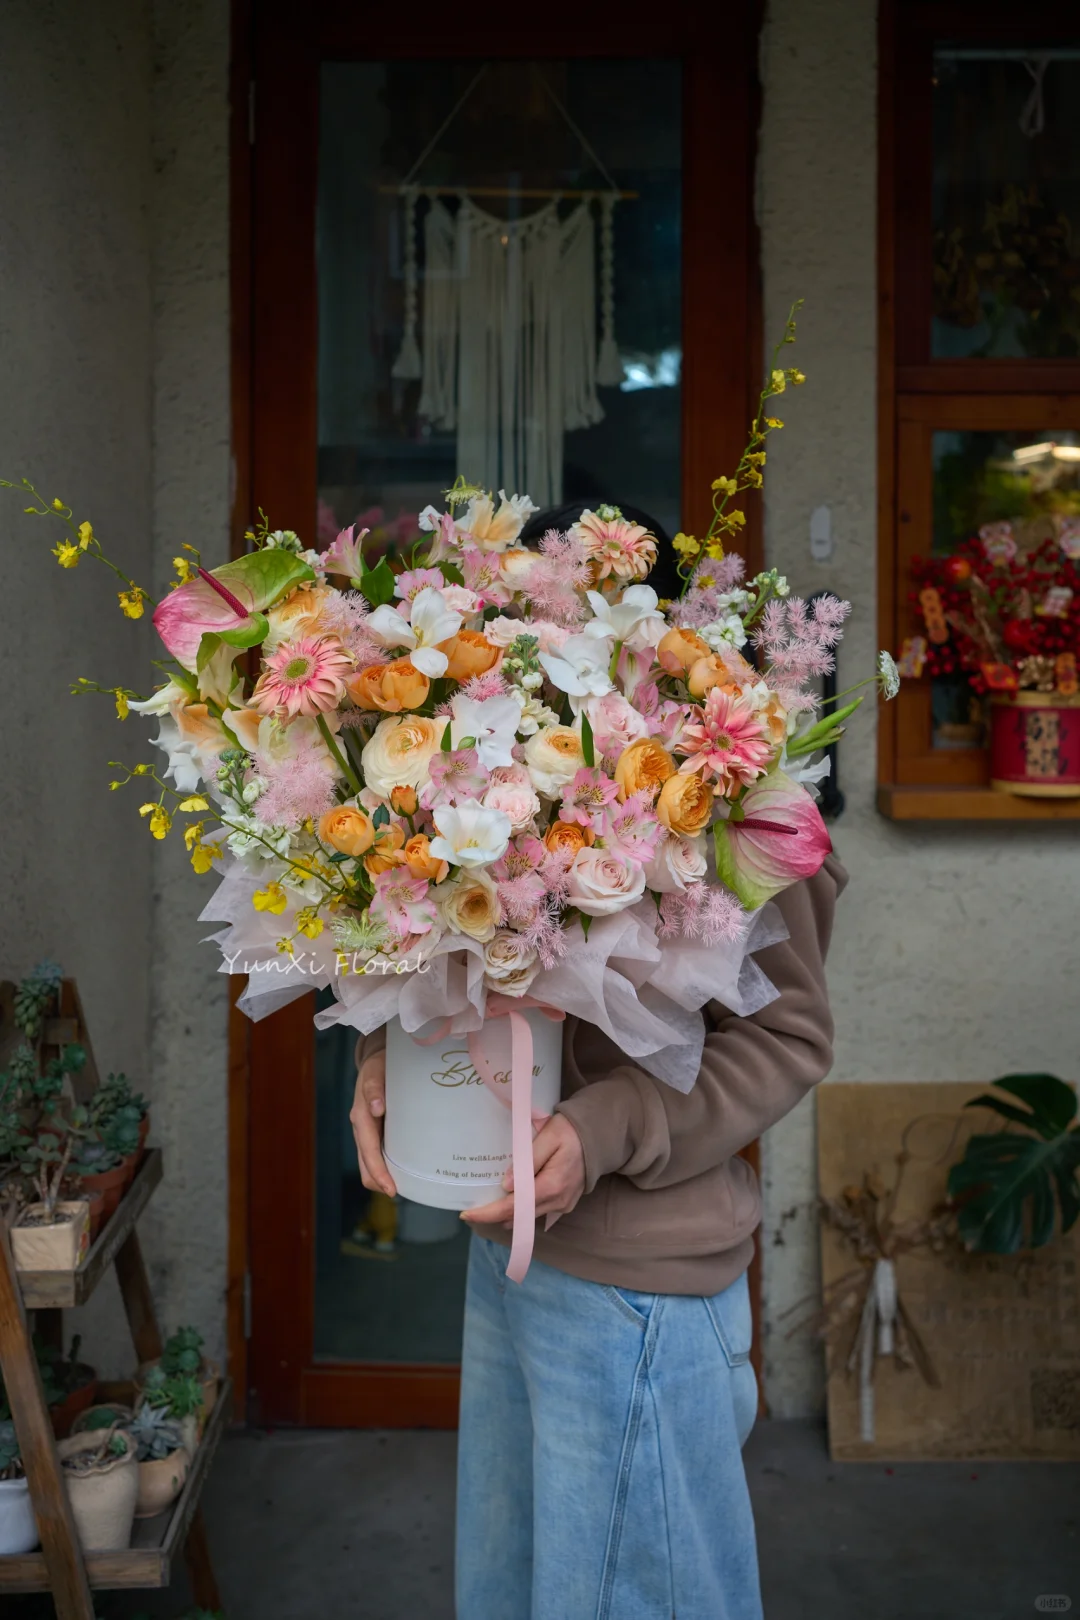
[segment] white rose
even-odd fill
[[[484,623],[483,628],[484,637],[491,645],[505,649],[520,635],[524,633],[532,634],[531,626],[525,621],[504,615],[500,615]]]
[[[684,890],[702,880],[706,875],[707,863],[704,851],[705,834],[693,838],[668,832],[659,844],[652,859],[644,868],[647,887],[658,894]]]
[[[501,930],[485,945],[484,956],[485,977],[490,988],[509,996],[522,996],[528,991],[540,967],[536,950],[524,942],[521,936],[507,930]]]
[[[466,875],[462,874],[452,882],[439,885],[435,892],[439,913],[445,925],[451,932],[464,934],[482,943],[493,939],[502,914],[495,884],[485,871],[477,870]]]
[[[485,808],[500,810],[510,818],[512,833],[517,834],[529,829],[535,816],[540,813],[540,801],[533,788],[528,772],[524,766],[515,764],[507,767],[497,767],[491,774],[491,782],[482,799]]]
[[[466,615],[477,611],[480,603],[476,593],[466,587],[453,584],[446,584],[442,589],[441,594],[446,605],[451,611]]]
[[[388,799],[394,786],[412,786],[418,790],[429,781],[431,758],[439,751],[446,720],[410,714],[403,716],[389,716],[380,722],[361,754],[361,763],[366,787],[384,799]]]
[[[645,893],[646,881],[643,868],[611,851],[594,847],[586,847],[579,851],[570,869],[568,901],[588,916],[603,916],[619,911],[635,903]]]
[[[580,732],[574,728],[562,725],[555,725],[536,732],[524,745],[525,759],[533,784],[538,793],[552,799],[560,797],[563,788],[570,783],[577,771],[585,766]]]

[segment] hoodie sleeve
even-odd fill
[[[583,1085],[557,1106],[578,1130],[586,1157],[586,1192],[605,1174],[620,1173],[643,1189],[667,1187],[692,1178],[728,1160],[796,1106],[831,1067],[833,1030],[824,971],[836,900],[848,880],[840,862],[831,854],[817,874],[774,897],[789,931],[789,939],[761,950],[756,959],[780,994],[768,1006],[744,1018],[713,1002],[708,1009],[709,1024],[699,1078],[690,1093],[682,1094],[612,1052],[605,1061],[586,1025],[574,1030],[574,1057]]]

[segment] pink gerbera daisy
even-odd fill
[[[644,526],[625,520],[618,507],[602,506],[595,512],[586,510],[568,532],[571,536],[582,541],[595,568],[598,581],[613,575],[620,580],[643,580],[656,561],[657,545],[655,538]]]
[[[719,792],[727,795],[735,786],[751,784],[765,771],[772,749],[764,734],[764,726],[746,701],[717,687],[710,690],[703,707],[695,707],[691,718],[683,727],[677,748],[688,755],[679,768],[683,773],[702,772],[706,778],[714,778]]]
[[[345,693],[345,680],[353,673],[354,663],[336,636],[304,637],[284,644],[267,661],[251,699],[251,705],[263,714],[278,713],[288,720],[300,715],[310,716],[335,708]]]

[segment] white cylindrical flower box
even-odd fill
[[[433,1207],[460,1210],[487,1203],[500,1196],[502,1179],[511,1164],[511,1020],[506,1016],[487,1020],[478,1036],[505,1103],[483,1082],[470,1057],[468,1036],[449,1034],[429,1045],[422,1042],[438,1025],[434,1023],[418,1031],[419,1040],[404,1031],[397,1017],[387,1025],[385,1156],[399,1193],[410,1200]],[[560,1098],[563,1024],[533,1007],[520,1009],[530,1026],[533,1045],[531,1111],[549,1114]]]

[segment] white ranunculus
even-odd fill
[[[647,888],[657,893],[681,891],[703,880],[707,871],[704,834],[691,838],[668,831],[657,847],[653,857],[644,868]]]
[[[574,700],[603,695],[612,690],[613,684],[608,671],[612,651],[605,640],[581,634],[568,637],[557,653],[540,652],[539,662],[554,685]]]
[[[411,786],[419,791],[430,780],[430,760],[439,749],[447,721],[442,718],[434,719],[410,714],[388,716],[379,723],[361,754],[361,765],[366,787],[387,801],[394,786]]]
[[[568,902],[587,916],[603,916],[616,912],[636,903],[644,894],[646,886],[645,872],[641,866],[606,849],[586,846],[577,853],[569,873]]]
[[[455,748],[464,746],[464,739],[471,738],[469,745],[475,749],[480,763],[488,769],[511,764],[521,708],[510,695],[478,700],[469,699],[459,692],[452,700],[452,738]]]
[[[537,731],[524,745],[525,762],[534,786],[539,794],[551,799],[558,798],[577,772],[585,764],[580,731],[574,727],[555,725]]]
[[[525,995],[540,969],[536,950],[525,943],[520,935],[508,930],[500,930],[484,947],[484,969],[488,986],[502,994],[515,997]]]
[[[429,850],[434,859],[446,860],[451,865],[470,868],[488,865],[498,860],[505,851],[511,834],[510,818],[502,811],[486,808],[476,800],[466,799],[456,806],[439,806],[432,815],[439,835],[430,841]]]

